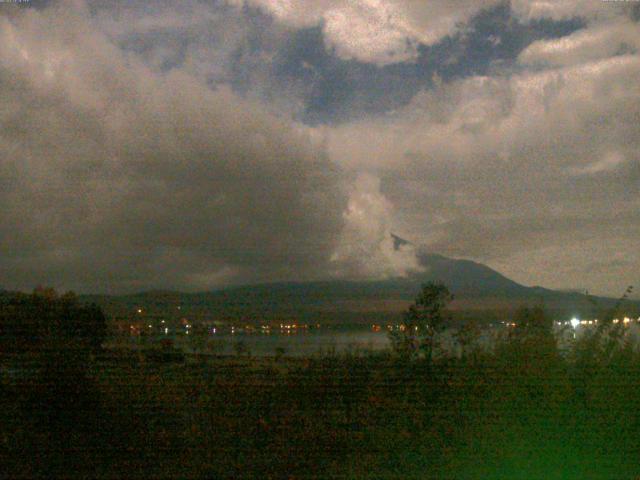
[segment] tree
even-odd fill
[[[542,306],[527,307],[519,307],[514,316],[514,322],[516,326],[514,330],[514,336],[521,338],[525,337],[534,338],[538,340],[545,339],[549,340],[553,339],[553,321],[545,312]]]
[[[8,457],[2,444],[1,458],[19,458],[15,464],[16,475],[4,475],[12,478],[20,476],[50,478],[77,476],[90,478],[96,475],[96,458],[101,458],[103,439],[109,437],[101,432],[111,428],[113,417],[108,418],[114,409],[101,410],[100,391],[90,373],[92,351],[99,348],[106,335],[106,323],[102,312],[97,306],[84,306],[72,292],[60,296],[53,289],[39,287],[31,294],[13,293],[0,297],[0,362],[6,361],[20,369],[21,375],[7,385],[16,404],[9,403],[0,422],[0,431],[4,432],[11,423],[10,416],[20,418],[18,434],[11,437],[16,446],[12,454]],[[34,469],[28,462],[23,468],[19,459],[22,452],[38,452],[38,461]],[[89,447],[90,457],[81,453]],[[4,473],[5,462],[0,462]]]
[[[516,311],[514,317],[515,326],[510,333],[509,343],[514,357],[512,361],[517,362],[530,369],[543,371],[539,374],[544,377],[546,369],[557,364],[559,354],[556,337],[553,331],[553,319],[546,314],[542,306],[527,307],[523,306]]]
[[[472,321],[466,321],[455,333],[455,337],[461,349],[461,357],[465,358],[478,352],[479,347],[477,342],[481,335],[481,331],[476,322]]]
[[[445,285],[435,282],[430,282],[423,285],[420,293],[414,302],[403,315],[403,320],[398,331],[391,332],[390,336],[394,350],[401,355],[410,358],[424,356],[429,362],[432,360],[435,336],[444,329],[450,316],[447,310],[447,305],[453,300],[453,296]]]
[[[106,336],[106,319],[101,309],[94,305],[85,306],[79,303],[76,295],[70,292],[60,296],[51,288],[37,287],[31,295],[15,294],[0,303],[0,337],[5,348],[14,351],[38,351],[42,353],[57,349],[88,350],[99,349]]]

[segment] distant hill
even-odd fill
[[[479,295],[486,294],[492,295],[505,294],[520,294],[527,293],[530,289],[508,278],[485,265],[470,260],[452,259],[436,254],[418,254],[419,263],[425,268],[425,273],[415,274],[411,277],[416,281],[440,281],[449,287],[454,293]]]
[[[114,296],[95,295],[83,296],[84,300],[98,303],[112,316],[129,317],[140,308],[148,315],[186,317],[195,321],[202,320],[239,321],[251,323],[289,319],[311,322],[338,323],[371,323],[397,319],[419,292],[420,285],[428,281],[441,281],[456,295],[451,309],[458,318],[471,318],[483,320],[495,320],[507,318],[520,305],[543,304],[555,317],[594,316],[600,310],[612,307],[617,300],[598,297],[590,300],[583,294],[550,290],[540,287],[527,287],[511,280],[485,265],[472,261],[448,258],[439,254],[423,253],[418,258],[425,271],[405,277],[373,281],[349,281],[341,280],[294,283],[277,283],[232,287],[210,292],[190,293],[155,291],[130,295]],[[627,302],[629,314],[637,315],[639,302]]]

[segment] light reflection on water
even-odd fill
[[[176,342],[176,346],[190,353],[206,353],[220,355],[230,355],[242,353],[248,353],[255,356],[272,356],[279,353],[290,356],[303,356],[345,354],[363,355],[369,352],[379,352],[391,349],[391,342],[386,331],[375,332],[368,330],[357,331],[306,332],[287,335],[283,334],[262,335],[258,334],[221,334],[209,336],[207,340],[199,343],[185,338],[180,341]],[[454,330],[448,330],[438,335],[435,355],[444,354],[459,354],[459,346],[456,340]],[[480,348],[489,349],[495,344],[495,340],[498,330],[489,329],[481,332],[477,341]],[[241,351],[237,346],[241,343]]]
[[[361,354],[372,351],[381,351],[390,347],[390,342],[386,333],[376,333],[369,331],[349,331],[347,332],[329,332],[299,333],[288,335],[274,334],[270,335],[250,334],[227,334],[210,336],[205,345],[181,345],[187,351],[198,351],[221,355],[228,355],[238,353],[237,343],[242,343],[247,352],[256,356],[274,356],[279,350],[286,355],[293,356],[301,356],[352,353]]]
[[[186,353],[194,353],[214,355],[239,355],[266,356],[284,355],[297,357],[323,355],[339,355],[343,354],[364,355],[370,352],[379,352],[390,349],[391,344],[387,331],[376,331],[368,330],[357,330],[305,331],[289,334],[275,333],[269,334],[251,333],[222,333],[206,335],[161,336],[143,341],[133,336],[126,342],[130,348],[152,348],[161,340],[170,340],[174,347]],[[508,339],[509,329],[502,326],[481,329],[471,346],[482,351],[491,351],[502,341]],[[461,356],[462,348],[457,339],[455,329],[449,329],[437,335],[434,356],[447,355]],[[573,328],[562,326],[554,329],[560,351],[568,351],[575,340],[590,330],[590,327]],[[636,344],[640,344],[640,326],[628,325],[625,338]]]

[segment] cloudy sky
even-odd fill
[[[390,231],[429,251],[483,262],[519,282],[557,288],[587,288],[594,292],[617,295],[640,279],[640,2],[589,0],[135,0],[34,1],[0,5],[0,287],[30,289],[38,282],[79,291],[124,292],[152,288],[207,289],[237,283],[328,278],[376,278],[406,274],[420,267],[410,246],[394,251]]]

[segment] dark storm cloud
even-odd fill
[[[519,0],[463,2],[444,0],[261,0],[128,2],[65,0],[56,8],[3,8],[0,49],[0,201],[9,206],[1,211],[2,285],[26,288],[38,282],[97,290],[161,287],[202,288],[234,282],[335,276],[369,278],[407,273],[417,267],[412,249],[394,250],[391,230],[433,250],[484,261],[522,282],[614,293],[636,280],[639,197],[640,40],[636,9],[621,2]],[[604,272],[588,266],[598,262],[612,266]]]
[[[26,289],[39,278],[56,285],[91,290],[161,287],[203,288],[235,281],[313,277],[325,272],[342,224],[341,215],[346,203],[338,168],[294,126],[267,113],[260,105],[241,99],[224,88],[212,91],[189,75],[176,71],[159,75],[117,49],[92,28],[84,12],[60,8],[39,13],[33,10],[2,22],[0,54],[0,95],[2,206],[1,216],[2,284]]]

